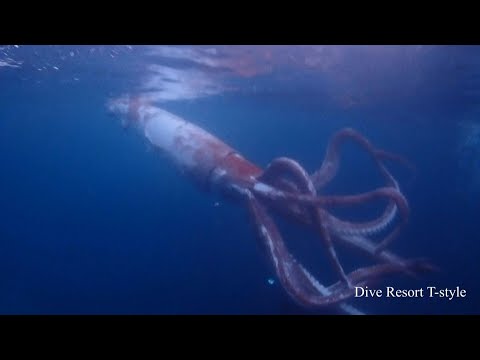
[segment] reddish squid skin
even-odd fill
[[[363,136],[351,129],[343,129],[333,136],[327,149],[327,153],[321,168],[310,177],[294,159],[277,158],[264,170],[246,159],[237,151],[207,131],[171,113],[153,105],[141,97],[124,96],[107,102],[109,112],[120,117],[125,127],[135,127],[155,149],[166,154],[176,166],[204,189],[219,192],[226,196],[240,201],[248,208],[257,228],[259,237],[265,246],[281,284],[290,296],[298,303],[308,307],[335,306],[346,313],[357,314],[361,312],[343,302],[353,295],[352,286],[369,284],[388,274],[398,272],[413,272],[429,269],[423,262],[405,260],[383,250],[398,233],[408,217],[408,204],[400,191],[396,181],[383,164],[383,159],[403,160],[402,158],[377,149]],[[334,267],[342,281],[329,288],[322,285],[290,254],[275,224],[267,212],[271,209],[313,228],[320,234]],[[340,163],[339,147],[346,139],[353,139],[371,155],[382,175],[386,180],[387,186],[366,193],[346,196],[318,196],[317,191],[335,177]],[[353,223],[336,218],[327,211],[328,206],[350,206],[366,202],[377,198],[385,198],[389,204],[383,215],[373,221],[362,223]],[[370,255],[384,264],[357,269],[349,274],[345,274],[332,244],[332,240],[339,240]],[[398,212],[403,220],[398,227],[377,246],[363,236],[385,229]]]

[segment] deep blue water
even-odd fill
[[[459,124],[468,124],[466,129],[480,127],[479,95],[480,47],[382,48],[328,47],[320,51],[296,47],[272,48],[265,58],[262,47],[220,47],[217,53],[203,47],[178,47],[189,52],[172,51],[173,47],[91,47],[2,46],[0,56],[0,314],[319,314],[336,312],[328,309],[306,310],[292,301],[281,287],[258,241],[245,207],[202,190],[176,170],[168,160],[148,147],[140,136],[107,115],[104,105],[109,97],[144,91],[156,94],[162,107],[198,124],[240,151],[246,158],[265,168],[274,157],[287,156],[298,160],[310,173],[320,166],[329,136],[346,125],[361,131],[377,146],[406,156],[418,169],[415,180],[409,184],[409,172],[397,165],[390,166],[410,203],[411,217],[408,226],[392,246],[393,251],[405,257],[427,257],[442,270],[415,280],[404,276],[391,276],[381,284],[410,289],[432,286],[467,289],[466,299],[354,299],[350,303],[370,314],[480,314],[479,254],[480,166],[480,138],[468,137]],[[383,184],[368,156],[352,144],[345,145],[340,173],[324,192],[351,193],[372,189]],[[275,217],[288,244],[302,255],[322,282],[332,283],[335,279],[317,238],[307,230]],[[339,250],[341,259],[350,270],[368,261],[346,250]],[[223,65],[213,65],[208,59],[227,58]],[[159,79],[152,64],[164,66]],[[175,74],[165,72],[165,68],[178,70]],[[368,209],[357,217],[369,217]]]

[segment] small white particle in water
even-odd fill
[[[58,70],[59,70],[59,68],[55,66],[53,66],[53,69]]]
[[[71,52],[69,53],[72,58],[74,55],[75,55],[73,51],[69,51]]]
[[[219,202],[215,202],[214,205],[216,207],[220,206],[220,203]]]
[[[269,278],[267,281],[269,285],[274,285],[275,281],[273,278]]]
[[[72,79],[75,81],[79,81],[79,78],[75,77]]]
[[[15,48],[19,48],[19,45],[14,45]]]

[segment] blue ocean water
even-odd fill
[[[208,130],[263,168],[278,156],[291,156],[311,172],[321,166],[329,136],[346,126],[357,129],[380,148],[403,155],[416,165],[417,171],[414,181],[401,165],[390,165],[411,207],[410,221],[391,249],[403,257],[428,257],[441,271],[414,279],[400,275],[387,278],[380,286],[413,289],[431,287],[467,290],[466,298],[354,299],[348,302],[369,314],[480,314],[480,287],[478,279],[480,187],[480,47],[474,46],[177,46],[40,46],[0,45],[0,314],[337,314],[333,309],[305,309],[293,301],[280,285],[255,235],[255,230],[244,206],[198,188],[163,156],[150,148],[133,129],[125,129],[106,112],[106,100],[128,93],[143,93],[153,97],[160,106]],[[342,151],[341,173],[326,187],[325,193],[357,193],[383,185],[369,157],[358,147],[347,143]],[[329,285],[336,280],[318,238],[303,227],[275,217],[287,244],[295,250],[321,282]],[[348,269],[372,263],[349,249],[338,249],[341,260]],[[372,208],[351,212],[360,220],[377,213]]]

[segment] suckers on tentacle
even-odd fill
[[[264,172],[232,148],[205,130],[171,113],[153,105],[144,97],[124,96],[107,102],[108,111],[119,116],[124,126],[136,128],[152,146],[167,154],[175,164],[204,188],[218,191],[225,195],[246,201],[256,225],[260,237],[267,250],[280,282],[293,299],[306,306],[320,306],[335,305],[349,313],[358,313],[358,311],[342,302],[352,296],[352,289],[343,283],[337,283],[329,287],[323,286],[290,254],[275,224],[267,212],[267,207],[314,227],[321,235],[334,262],[347,284],[363,285],[389,274],[404,271],[416,272],[422,270],[431,271],[425,262],[405,260],[383,250],[406,222],[408,215],[408,205],[400,190],[397,182],[383,164],[382,160],[402,160],[397,156],[374,148],[369,141],[352,129],[345,129],[334,135],[327,150],[327,155],[320,170],[310,177],[298,163],[288,158],[275,159]],[[338,170],[340,158],[338,152],[339,145],[347,138],[354,139],[371,154],[379,170],[386,180],[388,186],[362,194],[347,196],[317,196],[316,191],[333,178]],[[368,223],[353,223],[337,219],[327,211],[327,207],[359,204],[376,198],[386,198],[389,203],[382,216]],[[381,260],[383,264],[358,269],[348,274],[344,273],[331,245],[330,235]],[[377,246],[364,237],[385,230],[393,221],[398,212],[401,216],[401,221],[394,231]]]

